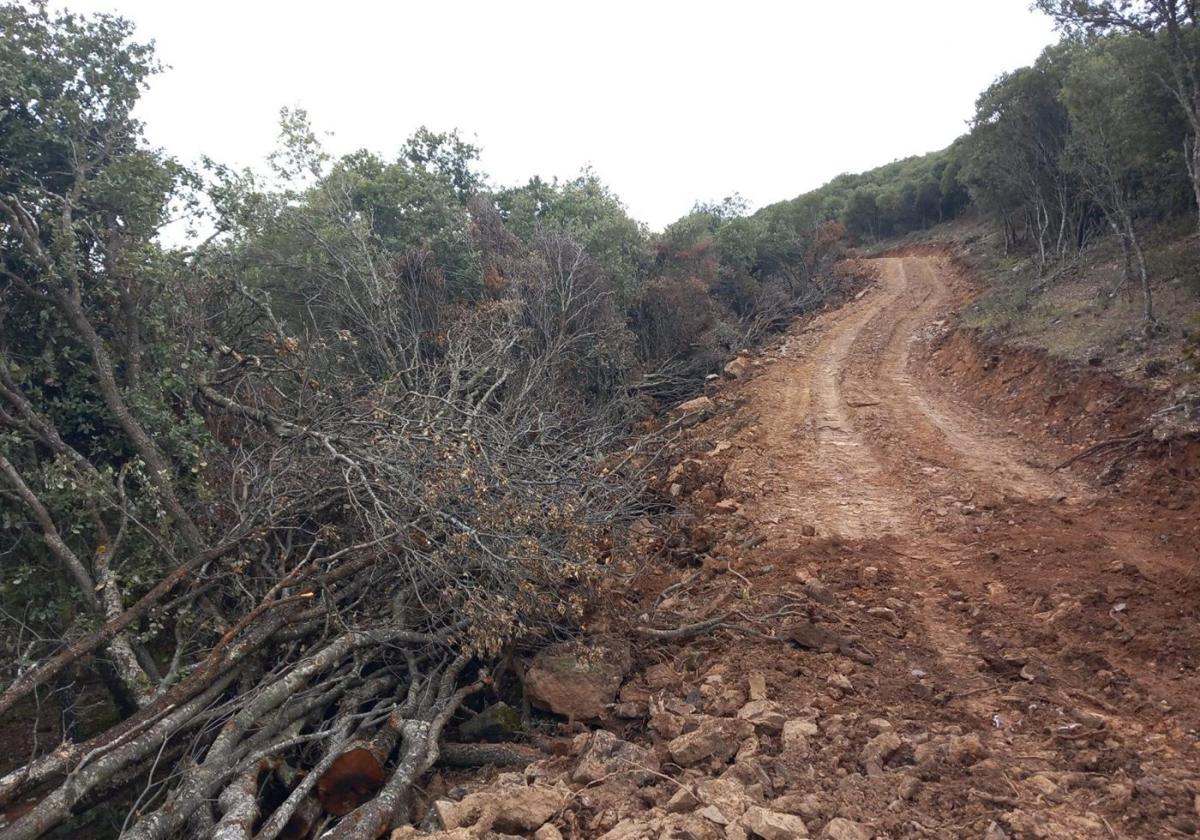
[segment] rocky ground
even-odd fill
[[[544,758],[490,778],[437,776],[425,793],[425,828],[464,838],[497,835],[638,840],[965,838],[1088,838],[1193,836],[1200,830],[1200,597],[1196,445],[1157,441],[1145,426],[1152,399],[1123,384],[1064,369],[1042,356],[983,346],[956,327],[955,313],[971,295],[970,281],[944,253],[923,251],[872,262],[878,280],[850,304],[798,325],[776,345],[733,362],[724,383],[680,410],[690,425],[658,487],[675,512],[634,530],[644,563],[613,568],[608,603],[583,642],[542,652],[523,674],[528,699],[549,713],[536,740]]]

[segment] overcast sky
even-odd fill
[[[365,147],[390,155],[422,123],[436,130],[456,127],[483,147],[482,166],[499,186],[522,182],[532,175],[570,177],[589,163],[622,198],[634,216],[658,229],[686,212],[696,199],[718,199],[738,190],[754,207],[797,195],[838,175],[943,147],[963,132],[977,94],[1000,73],[1030,62],[1054,38],[1049,20],[1029,9],[1029,0],[922,0],[663,2],[658,0],[409,2],[229,0],[76,0],[65,5],[77,11],[116,11],[137,23],[141,38],[154,39],[168,70],[155,79],[140,108],[151,141],[187,161],[204,154],[234,165],[259,165],[274,144],[280,106],[304,106],[333,153]]]

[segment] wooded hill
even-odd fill
[[[408,820],[412,788],[441,755],[443,736],[468,709],[519,691],[511,654],[577,631],[607,567],[626,550],[625,528],[644,512],[643,477],[655,469],[655,438],[634,432],[650,413],[687,397],[735,351],[824,302],[838,287],[830,268],[846,241],[884,238],[956,216],[970,203],[998,221],[1012,247],[1035,249],[1045,264],[1111,230],[1141,272],[1138,236],[1146,223],[1194,211],[1197,20],[1189,3],[1054,4],[1070,35],[1034,66],[1005,77],[983,96],[973,133],[945,152],[893,164],[749,215],[736,199],[701,205],[658,235],[646,230],[594,174],[498,189],[477,169],[477,149],[453,132],[418,131],[393,158],[367,151],[331,158],[301,112],[284,112],[279,147],[263,173],[183,164],[147,144],[132,109],[159,64],[123,19],[52,12],[44,3],[0,5],[0,484],[2,721],[9,742],[0,788],[4,840],[83,831],[136,838],[321,836],[364,839]],[[189,247],[166,247],[158,233],[182,218],[206,233]]]

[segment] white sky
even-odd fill
[[[532,175],[570,177],[587,163],[622,197],[633,215],[658,229],[685,213],[696,199],[718,199],[737,190],[755,207],[815,188],[832,177],[945,146],[964,130],[976,95],[1000,73],[1028,63],[1054,38],[1049,20],[1029,8],[1029,0],[861,0],[845,2],[739,0],[727,2],[467,0],[412,2],[229,0],[66,0],[75,11],[116,11],[137,23],[140,37],[154,39],[169,70],[155,79],[140,109],[150,141],[189,161],[204,153],[231,165],[259,165],[274,144],[280,106],[304,106],[335,154],[364,146],[390,156],[419,124],[438,130],[457,127],[483,147],[482,165],[498,186],[522,182]]]

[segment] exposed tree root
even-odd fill
[[[649,638],[659,640],[675,640],[699,635],[724,626],[728,626],[729,615],[722,616],[670,629],[662,629],[640,626],[635,628],[636,633]]]
[[[1100,442],[1056,465],[1055,470],[1062,470],[1082,460],[1111,451],[1126,449],[1147,441],[1151,438],[1151,432],[1147,430],[1139,430],[1137,432]]]

